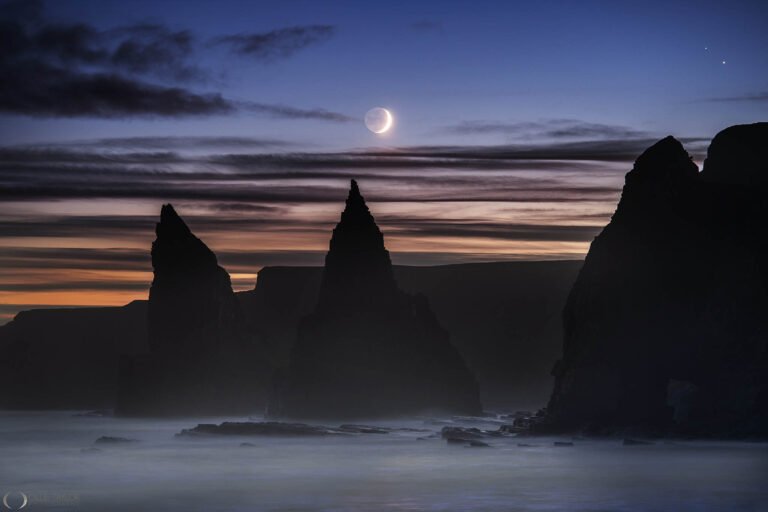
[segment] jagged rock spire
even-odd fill
[[[184,274],[195,268],[214,268],[218,266],[215,254],[198,238],[191,231],[184,221],[177,213],[171,204],[164,204],[161,210],[161,218],[155,229],[157,237],[152,246],[152,262],[155,273],[155,280],[164,275]]]
[[[383,236],[367,206],[355,180],[351,180],[351,184],[345,207],[340,220],[333,232],[328,255],[332,264],[336,259],[354,253],[364,252],[373,254],[377,253],[389,262],[389,255],[385,248]]]
[[[398,289],[382,235],[361,194],[356,182],[352,180],[346,206],[332,235],[317,305],[313,313],[302,319],[297,332],[297,340],[291,351],[291,365],[276,379],[268,414],[279,417],[314,418],[367,418],[437,411],[459,414],[478,414],[481,410],[477,383],[459,353],[450,343],[448,334],[439,324],[424,297],[409,295]]]
[[[200,239],[196,237],[170,204],[162,206],[160,222],[156,226],[157,237],[152,246],[152,261],[154,276],[150,290],[148,314],[149,340],[154,350],[177,350],[181,348],[191,349],[190,333],[200,330],[204,324],[207,329],[215,325],[216,337],[223,328],[221,324],[229,324],[238,313],[235,298],[228,273],[218,265],[216,256]]]
[[[160,222],[156,224],[156,234],[158,238],[162,237],[173,238],[184,238],[190,236],[191,232],[186,224],[177,213],[171,204],[164,204],[161,209]]]
[[[333,231],[329,251],[326,256],[324,273],[320,294],[320,303],[325,307],[343,307],[353,301],[360,301],[370,303],[388,300],[397,293],[389,252],[385,248],[383,235],[368,208],[355,180],[351,180],[350,190],[339,222]]]
[[[263,397],[268,363],[248,331],[240,302],[233,291],[228,273],[218,265],[216,256],[190,229],[169,203],[161,208],[160,222],[156,226],[157,237],[152,246],[152,262],[154,274],[147,307],[147,332],[151,353],[126,356],[121,364],[117,412],[122,415],[241,414],[254,411]]]

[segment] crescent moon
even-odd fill
[[[374,132],[378,134],[379,134],[383,133],[387,131],[391,128],[393,121],[393,117],[391,113],[386,109],[382,109],[384,112],[386,116],[386,121],[384,125],[380,130],[376,131]]]
[[[390,111],[382,107],[375,107],[367,112],[364,119],[366,127],[373,133],[379,135],[389,131],[393,125],[394,121],[394,117]]]

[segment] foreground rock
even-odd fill
[[[288,418],[351,418],[397,416],[435,411],[452,414],[477,415],[481,413],[477,382],[437,321],[424,297],[407,295],[398,288],[383,237],[353,180],[345,209],[331,239],[315,311],[301,322],[287,371],[275,380],[275,391],[269,403],[269,416]]]
[[[508,426],[502,426],[497,430],[485,430],[473,427],[459,427],[447,426],[442,428],[441,433],[441,437],[449,443],[470,443],[474,441],[478,441],[483,439],[509,437],[513,437],[517,434],[510,431]]]
[[[372,426],[367,425],[344,424],[337,427],[330,427],[318,425],[311,425],[303,423],[271,421],[259,422],[225,422],[218,425],[214,424],[200,424],[191,429],[183,429],[177,436],[231,435],[240,436],[318,436],[364,434],[388,434],[392,432],[408,432],[419,433],[432,431],[423,429]]]
[[[314,436],[343,435],[350,433],[344,431],[327,427],[300,423],[274,422],[225,422],[218,425],[214,424],[199,424],[191,429],[185,429],[176,435],[182,437],[207,436],[211,435],[232,436],[274,436],[281,437]]]
[[[217,262],[215,254],[193,234],[171,205],[164,205],[156,229],[157,237],[152,246],[154,277],[150,291],[147,313],[149,354],[124,357],[120,369],[120,384],[116,413],[125,416],[240,414],[257,411],[264,403],[270,369],[266,357],[247,328],[240,304],[232,290],[229,275]]]
[[[727,128],[713,140],[701,174],[679,142],[670,136],[654,145],[639,157],[628,174],[620,202],[611,221],[594,241],[564,311],[565,338],[563,359],[555,366],[556,385],[548,407],[547,420],[537,427],[540,431],[582,430],[596,434],[677,435],[723,437],[768,437],[768,203],[764,200],[768,194],[768,123]]]

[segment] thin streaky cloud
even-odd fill
[[[328,25],[306,25],[289,27],[259,33],[246,33],[223,36],[213,39],[212,44],[228,46],[234,53],[263,60],[270,60],[280,58],[286,58],[305,48],[325,41],[331,38],[335,31],[335,27]]]
[[[759,103],[764,102],[768,102],[768,91],[761,91],[763,92],[733,96],[729,96],[708,98],[702,101],[713,102],[755,102]]]
[[[580,139],[584,138],[597,139],[632,139],[647,138],[650,134],[645,131],[624,126],[590,122],[572,119],[554,119],[534,122],[467,121],[445,127],[439,132],[457,135],[476,135],[501,134],[523,139]]]
[[[357,119],[342,113],[335,112],[320,108],[314,108],[306,109],[282,105],[275,105],[252,102],[239,102],[238,105],[242,110],[259,113],[271,117],[283,119],[300,119],[328,121],[342,123],[357,121]]]

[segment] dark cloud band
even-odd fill
[[[334,122],[347,122],[348,116],[323,109],[305,109],[288,106],[235,102],[216,92],[204,93],[191,90],[188,86],[205,78],[209,74],[192,63],[198,47],[195,34],[187,30],[172,30],[161,24],[139,24],[103,31],[84,23],[64,24],[46,21],[41,1],[29,0],[26,6],[16,1],[0,5],[0,100],[0,112],[36,117],[81,117],[100,118],[212,116],[229,114],[241,110],[283,119],[313,119]],[[217,39],[218,44],[228,44],[236,53],[263,58],[285,58],[305,47],[330,38],[334,28],[322,24],[302,27],[291,27],[260,34],[225,36]]]

